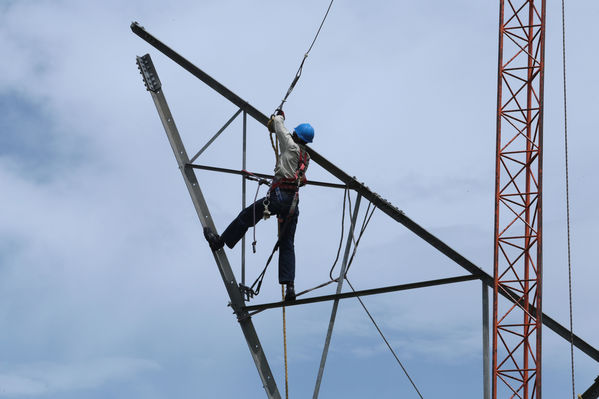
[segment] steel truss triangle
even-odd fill
[[[494,278],[411,219],[403,212],[353,177],[350,176],[310,147],[306,146],[312,161],[318,164],[362,197],[369,201],[381,211],[408,229],[466,270],[488,287],[493,288]],[[147,55],[137,58],[146,86],[151,93],[197,212],[203,227],[207,226],[216,230],[194,173],[194,168],[210,168],[192,164],[190,162],[163,95],[160,82],[152,65],[150,57]],[[269,398],[281,398],[251,320],[248,310],[281,307],[282,303],[265,304],[246,307],[228,260],[222,249],[213,253],[231,301],[231,305],[238,319]],[[152,35],[136,22],[130,24],[133,32],[188,71],[264,126],[268,122],[268,117]],[[574,346],[599,363],[599,351],[550,317],[542,313],[542,323],[568,342],[573,335]],[[518,306],[523,306],[518,295],[507,287],[498,293]],[[450,282],[467,281],[464,277],[459,277],[452,281],[434,281],[425,283],[420,286],[427,286]],[[333,300],[349,296],[345,294],[337,294],[321,300]],[[402,288],[398,286],[390,289],[370,290],[384,292],[394,291]],[[529,309],[535,312],[535,307],[529,303]],[[301,302],[309,303],[309,300],[297,300]]]
[[[183,177],[191,197],[198,216],[203,227],[208,227],[216,231],[210,212],[203,195],[194,171],[189,165],[189,158],[162,90],[161,84],[149,54],[136,58],[147,87],[151,94]],[[238,317],[240,326],[242,330],[264,387],[269,398],[281,399],[281,397],[267,360],[252,322],[251,317],[247,317],[247,312],[244,308],[245,304],[238,286],[236,279],[224,250],[212,251],[230,300],[230,304],[233,310]]]

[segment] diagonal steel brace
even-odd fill
[[[213,221],[193,169],[189,165],[189,159],[162,90],[161,83],[148,53],[142,57],[137,57],[137,62],[143,77],[145,84],[153,99],[164,128],[192,200],[198,216],[203,227],[208,227],[216,231]],[[242,317],[248,314],[244,309],[245,303],[242,297],[235,277],[224,250],[212,251],[230,300],[230,305],[238,317],[239,323],[247,342],[250,351],[267,394],[268,398],[281,399],[280,395],[265,355],[250,317]]]

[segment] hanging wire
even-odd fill
[[[253,220],[256,220],[256,204],[259,191],[260,187],[260,182],[257,187],[256,191],[252,208],[253,208]],[[254,224],[253,229],[253,236],[252,249],[253,253],[256,253],[256,246],[257,242],[256,235],[256,224]]]
[[[353,251],[347,266],[345,274],[342,278],[346,280],[352,291],[355,293],[356,291],[347,276],[350,267],[353,261],[360,241],[376,209],[375,205],[370,212],[370,209],[373,203],[369,203],[368,207],[367,207],[357,240],[354,240],[354,246]],[[423,399],[422,395],[397,355],[389,343],[382,331],[365,305],[360,296],[355,296],[358,300],[370,319],[398,363],[406,376],[418,394],[421,399]],[[351,212],[351,199],[349,202],[350,214]]]
[[[341,228],[341,232],[339,244],[335,260],[330,270],[329,276],[331,281],[334,281],[335,279],[333,276],[333,272],[338,261],[343,241],[344,229],[344,224],[346,204],[347,197],[349,194],[348,189],[347,187],[344,191],[343,207],[342,212]]]
[[[282,110],[284,104],[293,90],[301,75],[303,68],[305,62],[319,35],[320,32],[326,20],[334,0],[331,0],[322,21],[314,38],[309,48],[305,54],[302,60],[294,78],[288,89],[286,94],[282,100],[278,108]]]
[[[561,0],[562,12],[562,49],[563,71],[563,87],[564,109],[564,132],[565,154],[565,175],[566,197],[567,234],[568,277],[569,287],[569,311],[570,333],[571,374],[572,384],[572,398],[576,399],[575,388],[574,355],[573,312],[572,285],[571,247],[570,226],[570,212],[569,189],[568,144],[567,113],[567,95],[566,72],[566,39],[565,16],[565,0]]]
[[[354,234],[352,234],[352,240],[354,245],[352,253],[347,265],[345,275],[347,275],[348,270],[352,263],[356,253],[358,245],[363,234],[371,219],[373,214],[376,209],[376,205],[370,210],[372,203],[370,202],[366,210],[360,231],[357,241]],[[349,213],[352,214],[352,210],[351,199],[347,188],[344,197],[343,210],[343,214],[341,226],[341,236],[336,258],[334,263],[330,270],[329,276],[331,282],[337,281],[338,279],[333,277],[333,272],[339,257],[342,244],[343,240],[345,211],[346,199],[349,203]]]
[[[357,247],[369,223],[376,208],[376,206],[374,206],[371,211],[372,202],[369,202],[368,206],[364,215],[364,217],[357,240],[356,241],[355,234],[351,234],[351,238],[354,246],[353,247],[352,255],[351,256],[346,267],[345,276],[349,270],[355,256],[357,249]],[[331,282],[337,281],[338,279],[333,277],[333,272],[336,264],[338,260],[339,255],[342,244],[343,236],[343,228],[345,212],[345,204],[346,198],[348,203],[348,211],[350,215],[353,214],[352,208],[351,197],[347,190],[347,196],[344,196],[343,212],[342,223],[342,229],[341,238],[338,249],[337,256],[329,274],[330,280],[327,284]],[[323,285],[316,287],[318,288],[325,285]]]
[[[348,196],[348,211],[349,215],[352,215],[353,213],[351,198],[352,197]],[[356,245],[355,234],[352,234],[351,236],[353,244]]]
[[[393,349],[383,333],[360,297],[361,296],[356,296],[365,311],[387,346],[393,355],[403,371],[406,376],[416,391],[421,399],[423,399],[423,397],[416,385],[410,376],[406,369]],[[353,286],[349,280],[346,275],[345,279],[352,290],[355,294],[356,291]]]
[[[372,209],[369,214],[369,211],[372,204],[370,202],[366,210],[358,238],[354,243],[354,247],[351,256],[347,265],[344,277],[346,276],[352,264],[357,251],[357,247],[370,221],[375,210],[378,209],[374,205]]]

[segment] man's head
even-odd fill
[[[313,141],[314,135],[314,128],[308,123],[303,123],[299,125],[294,129],[294,134],[298,139],[304,143],[310,143]]]

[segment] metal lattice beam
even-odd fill
[[[542,256],[541,248],[542,230],[542,147],[543,93],[545,18],[545,0],[500,0],[500,13],[497,132],[495,220],[493,340],[493,398],[541,398]],[[499,295],[509,291],[514,297],[512,302],[498,301]]]

